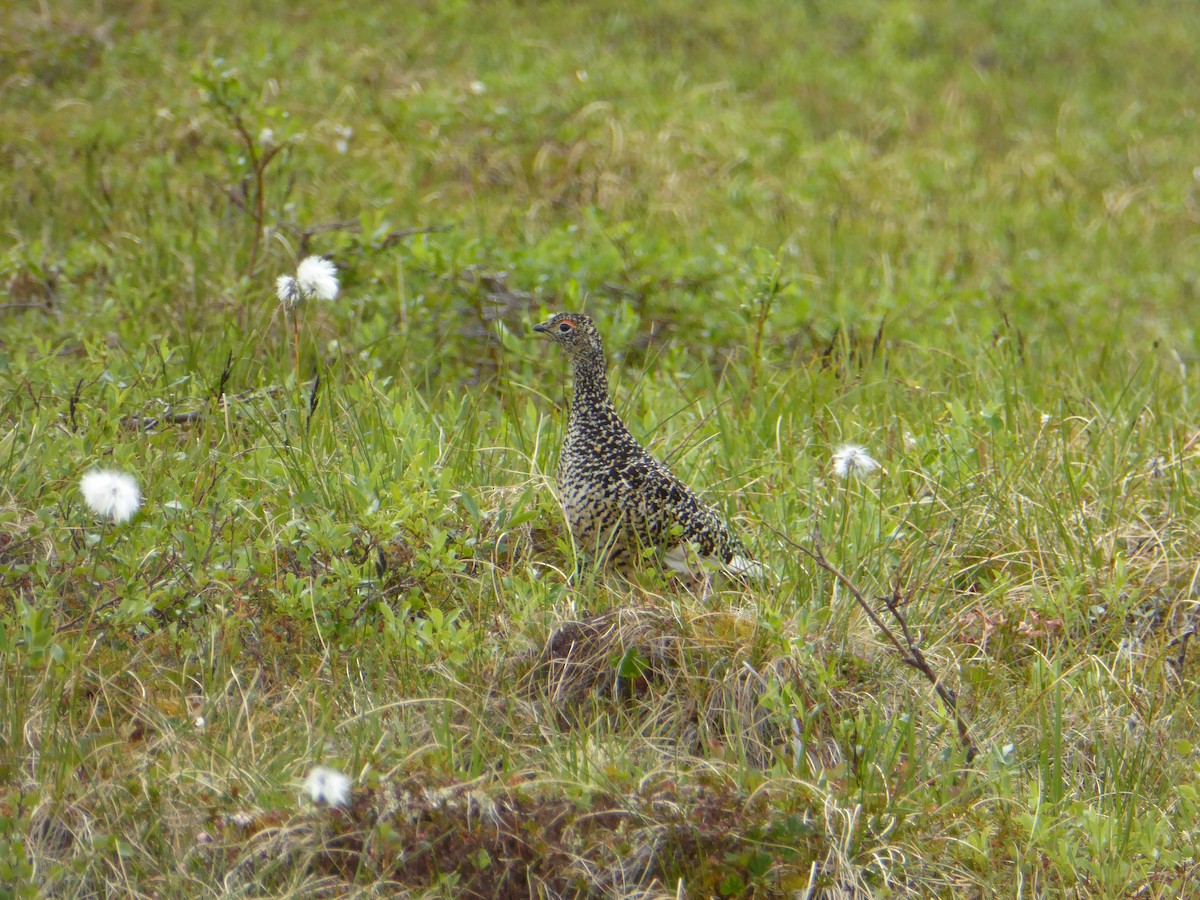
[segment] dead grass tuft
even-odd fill
[[[444,884],[450,872],[456,897],[520,899],[531,896],[626,896],[673,890],[686,872],[688,894],[706,896],[740,868],[745,881],[778,887],[809,876],[812,863],[822,851],[821,828],[806,816],[777,808],[765,792],[748,796],[725,784],[683,786],[668,778],[646,785],[643,790],[621,796],[604,794],[575,799],[520,778],[492,782],[432,783],[423,776],[412,776],[395,783],[359,792],[347,814],[334,813],[313,825],[311,837],[319,841],[313,857],[315,871],[350,882],[365,876],[413,891]]]
[[[641,736],[674,746],[675,750],[707,757],[715,752],[761,769],[792,752],[795,723],[763,701],[785,684],[815,707],[804,661],[791,654],[768,657],[755,645],[756,625],[752,616],[736,612],[706,613],[688,619],[655,607],[628,605],[562,623],[552,631],[520,681],[519,694],[546,705],[560,728],[568,728],[593,718],[619,711],[642,721]],[[820,740],[825,761],[838,757]],[[825,696],[826,708],[839,706],[837,697]]]

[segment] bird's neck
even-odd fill
[[[602,352],[596,351],[578,355],[573,360],[574,392],[573,408],[581,410],[611,405],[606,372],[606,362]]]

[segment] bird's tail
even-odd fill
[[[769,581],[773,573],[766,565],[748,557],[735,554],[727,561],[722,561],[718,557],[699,555],[686,544],[679,544],[668,549],[664,555],[664,561],[669,568],[681,574],[696,577],[718,570],[728,576],[749,581]]]
[[[769,581],[773,573],[764,563],[742,556],[734,555],[729,561],[723,564],[722,569],[727,573],[733,576],[749,580],[764,581]]]

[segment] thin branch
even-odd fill
[[[139,413],[125,417],[122,422],[144,431],[151,431],[163,424],[185,425],[197,422],[205,418],[211,410],[204,408],[179,411],[173,406],[164,404],[164,411],[157,415],[146,415]],[[230,402],[246,403],[263,397],[274,396],[283,390],[283,385],[271,385],[267,387],[248,390],[235,395],[228,395],[223,391],[213,398],[218,406],[228,406]]]
[[[247,207],[245,197],[239,197],[237,191],[234,187],[221,182],[211,176],[205,176],[206,182],[220,190],[234,207],[253,220],[254,216],[254,212]]]
[[[86,618],[92,617],[99,613],[118,605],[121,600],[120,596],[104,602],[95,608],[90,608],[86,611],[78,615],[69,621],[56,627],[55,632],[56,635],[61,635],[72,629]],[[89,630],[85,628],[84,631]]]
[[[252,278],[257,267],[261,243],[265,228],[265,197],[266,185],[265,172],[273,160],[285,148],[285,144],[264,147],[260,155],[258,145],[238,110],[228,103],[221,104],[241,142],[249,159],[254,181],[254,207],[250,209],[245,199],[239,200],[233,190],[223,185],[221,186],[233,204],[245,212],[254,220],[254,229],[247,267],[247,277]],[[247,191],[243,182],[243,192]]]
[[[0,304],[0,311],[4,311],[22,309],[37,309],[48,313],[49,309],[49,305],[45,302],[39,303],[33,303],[13,302],[15,303]]]
[[[412,587],[416,584],[416,580],[411,578],[380,589],[368,595],[362,602],[351,618],[350,622],[358,622],[374,602],[388,598]]]
[[[818,566],[828,572],[848,590],[873,623],[895,648],[901,662],[918,671],[929,681],[947,708],[953,715],[960,740],[966,751],[966,762],[971,763],[978,752],[970,736],[969,727],[958,708],[957,694],[940,679],[923,653],[918,639],[914,638],[900,609],[902,591],[898,580],[891,594],[882,600],[900,628],[902,639],[886,625],[851,579],[825,557],[820,548],[818,536],[814,533],[812,541],[813,549],[801,545],[775,529],[768,527],[779,537],[814,561]]]
[[[182,425],[194,423],[203,417],[205,413],[204,410],[194,410],[189,412],[171,413],[163,416],[163,419],[170,424]]]
[[[301,230],[289,227],[286,229],[305,238],[311,237],[315,235],[338,231],[361,232],[361,223],[357,220],[342,220],[317,224]]]
[[[278,226],[298,240],[298,257],[306,256],[311,238],[317,235],[333,232],[362,233],[362,224],[354,220],[344,220],[313,225],[303,229],[285,225]],[[388,249],[409,236],[446,232],[455,228],[450,224],[439,224],[429,226],[396,230],[388,232],[379,242],[378,248],[382,250]]]
[[[255,225],[247,269],[247,277],[252,278],[256,267],[265,214],[265,201],[264,197],[265,187],[264,171],[270,159],[269,155],[260,160],[253,138],[247,129],[239,113],[234,110],[232,120],[235,128],[240,135],[251,163],[255,180],[255,208],[253,214]]]
[[[437,233],[449,231],[453,229],[454,225],[436,225],[420,228],[405,229],[389,232],[380,243],[380,249],[387,249],[394,245],[404,238],[416,235],[432,233]]]

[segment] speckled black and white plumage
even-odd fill
[[[687,547],[697,544],[701,558],[714,562],[731,574],[756,575],[763,573],[716,509],[705,504],[662,463],[650,456],[624,425],[609,397],[605,357],[600,336],[590,317],[575,313],[560,313],[533,328],[565,348],[574,373],[574,398],[556,475],[560,497],[578,551],[614,566],[625,566],[637,559],[646,548],[664,551],[665,561],[673,568],[689,572]]]

